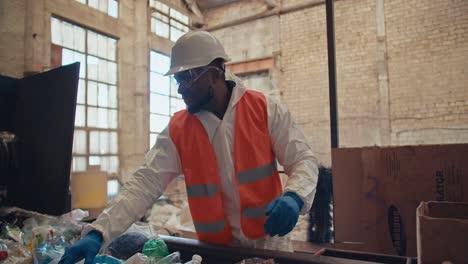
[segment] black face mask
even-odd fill
[[[214,89],[212,85],[210,85],[210,88],[208,94],[203,97],[196,103],[192,105],[187,107],[188,112],[192,114],[196,113],[203,109],[214,97]]]

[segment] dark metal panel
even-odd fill
[[[256,257],[264,259],[274,258],[275,263],[288,264],[339,264],[370,264],[375,262],[357,260],[324,256],[316,256],[312,254],[300,253],[296,253],[276,251],[259,249],[245,248],[229,246],[222,246],[204,243],[197,240],[184,238],[173,237],[160,235],[167,245],[170,252],[180,251],[183,262],[191,259],[193,254],[197,254],[203,257],[202,263],[207,264],[231,264],[236,263],[244,259],[252,258]]]
[[[8,187],[9,199],[14,206],[54,215],[62,214],[70,210],[71,204],[69,188],[75,112],[76,104],[79,73],[79,63],[70,64],[47,72],[30,76],[18,81],[16,109],[16,129],[15,134],[19,137],[20,163],[18,175],[14,180],[14,184]]]

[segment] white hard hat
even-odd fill
[[[230,59],[225,52],[223,47],[219,41],[210,33],[206,31],[191,31],[180,37],[172,48],[171,61],[170,70],[164,75],[169,75],[195,68],[205,66],[211,63],[214,59],[221,58],[228,62]]]

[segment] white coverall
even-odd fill
[[[134,222],[141,218],[160,196],[173,179],[182,174],[182,170],[179,156],[175,146],[169,136],[169,129],[167,126],[158,137],[156,143],[146,155],[144,164],[137,170],[123,187],[112,203],[92,224],[85,227],[82,234],[84,235],[90,231],[95,229],[102,232],[105,246],[122,233]],[[195,114],[204,126],[215,152],[220,173],[223,202],[224,209],[232,228],[233,244],[245,247],[268,249],[286,251],[293,251],[288,235],[281,237],[268,237],[257,240],[250,240],[243,235],[240,224],[240,209],[239,194],[234,180],[233,147],[236,105],[246,90],[240,80],[230,73],[227,78],[236,81],[227,110],[222,120],[209,111],[202,111]],[[284,192],[295,192],[304,202],[301,214],[307,213],[310,209],[314,198],[318,172],[317,162],[308,143],[302,131],[296,124],[287,108],[267,96],[268,125],[274,152],[279,163],[284,167],[285,173],[289,176]]]

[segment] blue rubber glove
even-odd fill
[[[288,192],[272,201],[267,207],[266,214],[268,217],[264,225],[265,232],[271,236],[280,235],[278,236],[283,236],[287,234],[294,228],[296,224],[298,219],[299,213],[304,203],[298,195],[292,192]]]
[[[61,264],[74,264],[84,258],[85,260],[84,264],[93,264],[95,256],[97,255],[101,247],[103,240],[101,233],[97,231],[91,231],[83,238],[70,247],[71,248],[66,249],[64,254],[58,263]]]

